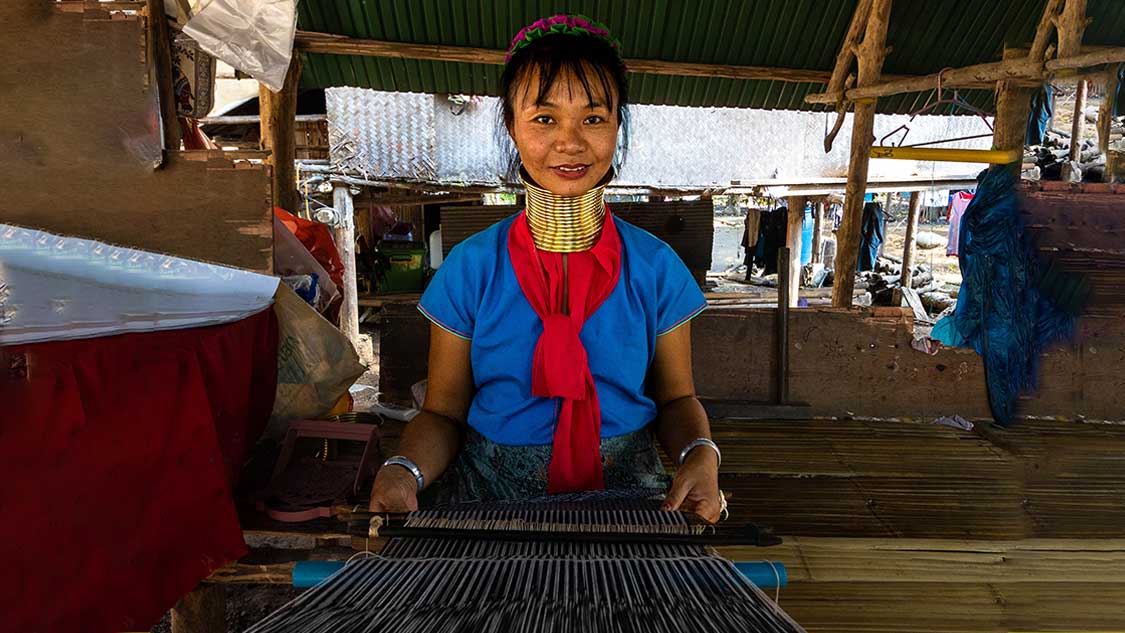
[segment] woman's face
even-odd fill
[[[541,103],[535,103],[539,85],[539,75],[534,72],[514,87],[512,96],[513,120],[509,129],[525,170],[539,186],[561,196],[574,196],[583,194],[598,184],[610,169],[616,147],[618,128],[616,108],[611,108],[611,98],[615,101],[616,95],[604,95],[593,71],[587,73],[591,90],[589,96],[580,81],[567,71],[562,71]]]

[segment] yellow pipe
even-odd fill
[[[947,148],[909,147],[895,147],[873,146],[870,152],[870,158],[934,161],[947,162],[965,162],[999,164],[1006,164],[1020,160],[1022,156],[1022,149],[1000,150],[982,150]]]

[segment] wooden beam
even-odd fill
[[[1085,119],[1084,110],[1086,106],[1087,97],[1088,83],[1085,79],[1079,79],[1077,83],[1075,104],[1073,114],[1069,153],[1068,159],[1071,161],[1080,161],[1082,140],[1084,129]]]
[[[843,220],[838,232],[838,245],[834,270],[833,307],[848,307],[852,306],[856,266],[861,234],[861,224],[868,170],[870,149],[874,140],[873,133],[876,103],[872,100],[856,103],[853,124]],[[858,86],[862,87],[879,83],[885,52],[886,33],[891,11],[891,0],[874,0],[868,19],[863,42],[856,51],[858,66]]]
[[[903,288],[910,288],[912,281],[912,270],[914,262],[916,247],[916,235],[919,212],[921,204],[921,192],[911,192],[907,224],[904,245],[900,283]]]
[[[1086,11],[1086,0],[1066,0],[1062,10],[1055,21],[1058,40],[1057,57],[1062,58],[1071,57],[1079,54],[1083,35],[1087,24]]]
[[[1017,150],[1022,153],[1025,144],[1027,123],[1030,112],[1030,102],[1032,89],[1021,87],[1016,81],[1004,80],[996,83],[996,104],[997,112],[994,122],[993,149],[1001,151]],[[1015,62],[1026,64],[1037,64],[1013,49],[1006,49],[1004,53],[1005,61],[1000,63]],[[995,164],[1002,164],[1002,160]]]
[[[340,311],[340,329],[351,342],[358,352],[360,344],[358,298],[355,252],[355,227],[353,199],[348,185],[337,183],[333,190],[333,205],[338,215],[338,220],[333,229],[333,237],[344,268],[342,295],[343,299]]]
[[[158,89],[164,149],[167,153],[180,150],[181,131],[178,119],[173,86],[171,42],[164,10],[164,0],[146,0],[146,11],[150,41],[149,49],[155,68],[155,73]]]
[[[1006,55],[1003,61],[982,63],[919,77],[909,77],[888,81],[870,86],[861,86],[846,91],[842,96],[838,93],[817,93],[806,95],[805,102],[811,104],[835,104],[842,98],[852,101],[882,97],[905,93],[929,91],[936,88],[939,75],[943,87],[967,87],[980,88],[997,81],[1008,81],[1019,87],[1028,87],[1040,84],[1051,73],[1115,63],[1125,62],[1125,47],[1091,47],[1081,47],[1082,53],[1073,56],[1056,58],[1043,63],[1024,55]]]
[[[1042,80],[1042,63],[1023,58],[977,64],[961,68],[948,70],[921,77],[912,77],[864,86],[860,85],[848,91],[842,96],[838,93],[828,93],[810,94],[805,97],[805,102],[812,104],[834,104],[842,97],[850,101],[870,99],[904,93],[929,91],[937,88],[939,76],[943,87],[974,87],[1003,79],[1032,80]]]
[[[365,56],[498,65],[503,65],[506,54],[504,50],[458,46],[432,45],[351,38],[333,34],[297,31],[294,47],[307,53]],[[682,76],[715,77],[742,80],[767,80],[789,82],[828,83],[833,75],[829,71],[759,66],[707,64],[646,59],[625,59],[630,73]]]
[[[1030,60],[1039,62],[1044,61],[1050,40],[1050,37],[1055,28],[1055,20],[1062,5],[1063,0],[1048,0],[1036,30],[1034,39],[1028,54]]]
[[[837,54],[834,67],[827,86],[826,92],[840,92],[843,88],[853,59],[855,55],[855,49],[866,27],[868,15],[871,8],[872,0],[859,0],[852,17],[848,30]]]
[[[270,162],[273,169],[271,186],[274,198],[274,204],[292,213],[297,213],[300,207],[300,196],[297,190],[295,164],[296,154],[295,121],[297,105],[297,92],[301,70],[299,55],[294,54],[284,80],[282,91],[274,92],[264,85],[259,85],[259,103],[261,127],[260,137],[263,149],[271,152]]]
[[[1125,47],[1109,47],[1107,48],[1098,48],[1073,56],[1064,58],[1060,57],[1046,62],[1047,71],[1052,72],[1097,66],[1109,64],[1125,63]]]
[[[790,307],[797,307],[799,299],[800,282],[802,270],[801,259],[804,210],[807,199],[802,196],[788,197],[787,244],[789,251],[788,279],[778,279],[779,286],[784,283],[788,288],[788,301]]]

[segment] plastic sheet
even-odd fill
[[[297,0],[212,0],[200,8],[184,27],[183,33],[195,40],[202,49],[234,67],[252,76],[275,92],[281,90],[291,59],[297,16],[296,12]]]
[[[0,224],[0,305],[0,345],[103,336],[132,332],[197,327],[240,320],[269,306],[278,285],[278,278],[222,266],[9,225]]]

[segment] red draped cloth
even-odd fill
[[[508,238],[508,248],[514,271],[524,295],[543,323],[544,328],[534,351],[532,371],[532,392],[535,397],[561,398],[548,473],[548,490],[551,494],[605,488],[600,451],[600,431],[601,413],[595,384],[590,370],[586,350],[578,335],[588,316],[592,315],[612,292],[620,276],[621,243],[608,209],[602,231],[596,244],[589,250],[567,254],[568,309],[564,311],[563,259],[561,254],[537,250],[525,214],[521,213],[511,225]]]
[[[268,421],[276,388],[277,322],[272,308],[238,322],[211,327],[0,347],[0,531],[0,621],[0,629],[24,632],[94,633],[147,630],[173,605],[218,567],[247,553],[231,493],[240,465]]]

